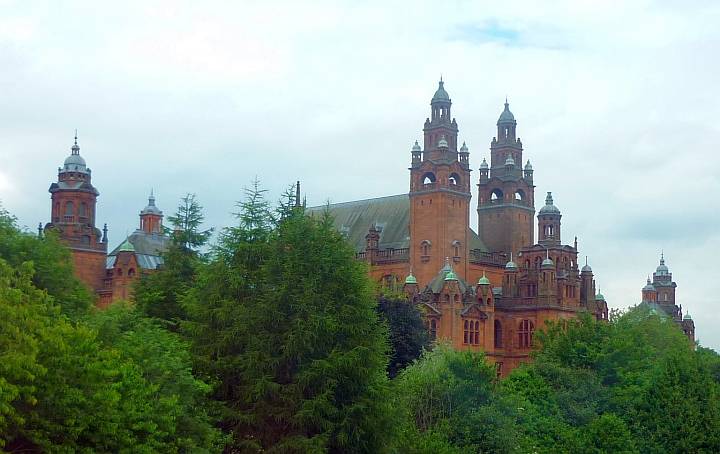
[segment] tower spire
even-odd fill
[[[77,133],[77,129],[75,129],[74,143],[72,147],[71,148],[71,155],[79,155],[79,152],[80,148],[77,141],[78,139]]]

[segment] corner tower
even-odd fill
[[[516,132],[517,123],[507,101],[497,123],[497,136],[491,141],[491,162],[489,166],[484,159],[480,171],[478,187],[478,234],[490,251],[517,255],[521,248],[534,243],[534,196],[533,169],[529,162],[522,168],[522,144]]]
[[[148,234],[163,234],[163,224],[162,226],[163,215],[162,211],[158,209],[155,203],[155,199],[152,189],[148,200],[148,204],[140,213],[140,230]]]
[[[470,182],[469,151],[464,142],[458,151],[458,128],[456,120],[451,117],[451,100],[441,80],[431,102],[431,115],[424,123],[424,148],[416,142],[411,151],[410,184],[410,265],[418,281],[424,284],[430,281],[444,265],[446,258],[453,262],[453,267],[462,278],[467,277],[469,229],[469,204],[471,199]]]
[[[103,287],[107,247],[107,236],[96,227],[96,202],[100,192],[91,184],[91,169],[86,166],[85,160],[81,157],[76,134],[74,144],[71,148],[71,155],[65,159],[63,166],[58,169],[58,181],[51,184],[49,191],[51,195],[51,221],[45,225],[45,232],[54,231],[71,250],[76,276],[95,292]]]

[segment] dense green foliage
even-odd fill
[[[588,316],[563,324],[552,324],[536,335],[540,345],[533,363],[516,369],[507,379],[493,383],[492,371],[480,354],[453,351],[444,347],[429,353],[399,376],[396,391],[400,405],[408,410],[403,438],[414,452],[452,452],[456,449],[486,452],[543,452],[592,453],[641,452],[720,452],[720,390],[717,379],[720,356],[708,349],[692,350],[686,338],[671,320],[639,307],[607,323],[595,321]]]
[[[394,378],[397,374],[411,363],[420,357],[424,349],[430,346],[429,334],[422,320],[422,315],[416,306],[409,304],[405,298],[380,296],[378,310],[381,317],[387,324],[389,329],[389,338],[391,349],[387,370],[390,378]]]
[[[375,311],[375,301],[365,267],[353,259],[353,252],[326,217],[318,220],[304,215],[301,208],[287,213],[280,219],[274,217],[256,186],[240,206],[237,226],[225,230],[212,259],[187,296],[186,305],[189,315],[187,331],[193,342],[198,369],[220,381],[215,397],[226,403],[224,425],[233,435],[235,449],[251,451],[265,449],[277,452],[378,452],[388,443],[389,421],[385,409],[388,385],[385,373],[387,341],[386,332]]]
[[[39,239],[18,230],[13,219],[3,212],[0,219],[2,225],[0,259],[0,448],[12,451],[37,450],[52,452],[218,452],[225,441],[207,416],[204,407],[208,386],[192,376],[188,347],[173,334],[158,327],[129,308],[120,306],[110,311],[97,313],[81,308],[91,306],[89,295],[74,279],[67,251],[53,238]],[[49,276],[38,276],[38,269],[47,271]]]
[[[202,229],[203,212],[194,197],[184,197],[173,222],[172,245],[165,255],[163,268],[142,278],[135,289],[136,305],[119,303],[106,310],[93,310],[91,294],[73,277],[69,253],[52,234],[39,238],[21,231],[12,217],[0,210],[0,451],[92,452],[244,452],[561,453],[720,452],[720,356],[710,348],[693,348],[672,320],[641,306],[608,321],[599,323],[589,316],[543,327],[537,333],[533,361],[499,380],[492,364],[481,352],[457,351],[443,344],[430,346],[419,312],[399,295],[378,298],[364,264],[359,262],[327,216],[308,217],[289,192],[277,208],[271,208],[257,182],[238,206],[237,225],[221,230],[218,242],[201,253],[211,231]]]

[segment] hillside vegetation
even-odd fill
[[[613,316],[608,324],[586,317],[566,323],[547,325],[535,338],[534,360],[500,381],[483,354],[454,350],[443,344],[429,345],[419,312],[396,295],[381,295],[328,216],[308,217],[289,194],[274,208],[256,183],[239,203],[236,224],[220,231],[216,243],[208,244],[211,231],[202,230],[202,209],[192,194],[183,199],[176,215],[171,217],[173,242],[161,270],[143,277],[135,288],[135,303],[117,303],[107,310],[94,310],[92,295],[73,277],[69,252],[51,235],[40,238],[20,230],[13,216],[0,209],[0,452],[92,452],[465,453],[469,452],[530,453],[613,453],[720,452],[720,357],[709,348],[693,348],[673,322],[641,307]]]

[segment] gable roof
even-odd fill
[[[119,252],[128,249],[126,243],[130,243],[134,251],[139,267],[146,269],[154,269],[163,264],[162,254],[170,247],[170,238],[165,235],[155,233],[149,234],[141,230],[135,230],[124,242],[109,253],[106,263],[106,268],[112,268],[115,263],[115,258]]]
[[[379,249],[400,249],[409,247],[410,200],[408,194],[390,196],[332,204],[323,206],[309,207],[306,212],[312,216],[321,216],[325,209],[328,209],[333,219],[335,228],[344,235],[353,246],[357,252],[365,250],[366,244],[365,238],[371,225],[375,224],[380,232]],[[479,249],[487,253],[487,249],[475,232],[469,227],[470,249]]]

